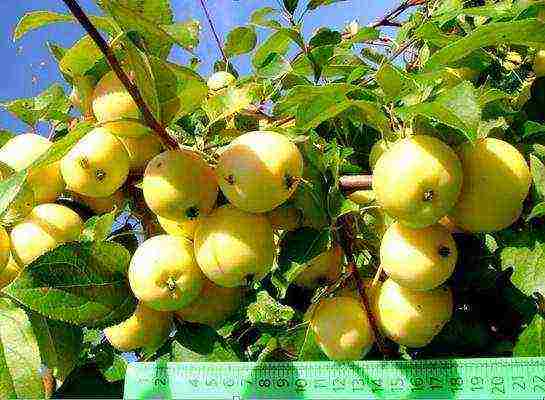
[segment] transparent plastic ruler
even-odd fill
[[[131,363],[127,370],[124,393],[125,399],[204,399],[208,400],[221,399],[329,399],[474,399],[545,399],[545,358],[529,358],[493,358],[404,361],[364,361],[340,363],[330,362],[254,363]]]

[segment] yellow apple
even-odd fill
[[[382,238],[380,253],[381,265],[390,278],[402,286],[416,290],[430,290],[444,283],[452,275],[457,259],[457,247],[448,229],[439,224],[419,229],[408,228],[397,222],[389,227]]]
[[[218,286],[208,279],[205,278],[203,289],[197,298],[184,308],[175,311],[175,316],[180,319],[185,321],[209,325],[213,327],[217,327],[237,310],[241,304],[242,296],[242,288],[227,288]]]
[[[340,277],[342,270],[342,258],[343,254],[340,246],[334,244],[334,246],[306,263],[305,267],[297,276],[294,282],[298,285],[306,288],[313,289],[323,285],[333,283]]]
[[[285,136],[275,132],[267,131],[255,131],[239,136],[221,153],[216,171],[220,188],[230,202],[242,210],[255,213],[270,211],[285,202],[294,192],[302,176],[303,168],[303,159],[297,147]]]
[[[144,175],[142,187],[146,203],[156,215],[179,222],[191,220],[200,216],[210,213],[215,204],[218,192],[218,187],[214,172],[198,153],[188,150],[170,150],[162,153],[153,158],[147,165]]]
[[[358,360],[364,357],[371,348],[374,342],[375,338],[366,313],[357,299],[353,297],[334,297],[322,299],[312,312],[310,318],[310,327],[315,334],[316,340],[323,352],[332,360],[340,361],[345,360]]]
[[[466,143],[459,148],[459,155],[462,162],[463,172],[463,184],[461,194],[455,206],[449,214],[454,224],[465,231],[474,232],[488,232],[501,230],[511,225],[519,216],[522,210],[522,204],[528,194],[531,182],[531,177],[529,168],[523,156],[517,149],[507,142],[494,138],[478,139],[474,144]]]
[[[376,195],[377,201],[384,209],[386,213],[396,218],[405,225],[416,228],[420,228],[434,224],[451,210],[459,196],[462,184],[462,167],[459,159],[452,149],[438,139],[430,136],[419,135],[397,141],[377,162],[373,176],[373,189]]]
[[[160,235],[148,239],[137,248],[131,260],[128,273],[130,286],[135,296],[149,307],[159,311],[173,311],[188,305],[199,295],[204,283],[204,278],[195,260],[192,241],[179,236],[165,235]]]
[[[266,213],[271,225],[274,230],[290,231],[301,227],[302,223],[302,214],[300,210],[293,206],[288,204],[284,204]]]
[[[382,285],[378,297],[376,307],[376,315],[379,326],[384,335],[399,344],[414,348],[425,347],[440,332],[445,324],[451,319],[453,311],[453,302],[451,290],[442,286],[429,291],[418,291],[402,287],[389,278]]]
[[[155,134],[151,134],[138,137],[118,137],[118,138],[124,146],[129,157],[130,169],[132,171],[140,171],[146,168],[149,161],[162,152],[162,144]]]
[[[260,279],[266,275],[272,267],[275,252],[274,248],[273,231],[268,219],[263,214],[251,214],[238,209],[230,205],[226,205],[217,209],[211,214],[200,221],[195,232],[194,244],[197,261],[203,272],[208,278],[216,284],[223,287],[235,287],[245,285],[250,277]]]
[[[126,352],[142,348],[145,349],[154,350],[160,346],[168,337],[172,326],[172,313],[153,310],[142,303],[139,303],[134,312],[128,319],[116,325],[104,329],[105,336],[112,346],[120,351]]]
[[[15,136],[9,140],[0,150],[0,162],[4,163],[16,171],[21,171],[28,167],[41,156],[48,151],[52,144],[49,140],[39,135],[30,133]],[[64,189],[65,185],[61,175],[59,162],[55,162],[37,170],[32,170],[27,179],[27,185],[34,193],[34,202],[37,204],[46,203],[55,201]]]
[[[111,195],[123,185],[129,173],[129,157],[124,146],[118,138],[110,133],[104,128],[95,128],[81,139],[61,160],[61,172],[69,190],[90,197],[106,197]]]
[[[185,237],[191,240],[193,240],[195,230],[200,219],[199,217],[193,219],[181,221],[176,221],[165,218],[158,216],[157,219],[160,225],[164,230],[166,232],[171,235]]]
[[[102,77],[96,86],[93,95],[92,108],[98,122],[106,122],[116,120],[123,118],[131,118],[136,119],[140,118],[140,112],[136,104],[129,93],[112,70]]]
[[[14,226],[10,234],[12,254],[16,262],[24,266],[29,264],[42,255],[52,250],[61,244],[77,240],[83,228],[83,222],[77,213],[73,211],[69,208],[58,204],[42,204],[33,208],[30,214],[20,223]]]

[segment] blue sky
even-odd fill
[[[67,48],[83,35],[82,29],[76,24],[58,24],[32,32],[16,43],[11,40],[13,30],[19,18],[27,12],[35,10],[51,10],[59,12],[68,12],[60,0],[0,0],[0,57],[4,60],[0,64],[0,102],[21,97],[30,97],[38,94],[54,82],[62,80],[55,62],[49,54],[45,42],[53,41]],[[396,0],[349,0],[324,7],[307,15],[304,34],[308,37],[318,26],[327,26],[341,29],[349,21],[356,19],[362,24],[367,24],[395,4]],[[222,36],[234,27],[246,24],[250,13],[258,7],[269,6],[277,6],[277,0],[207,0],[208,5],[217,29]],[[211,63],[218,58],[218,52],[207,23],[197,0],[172,0],[177,21],[192,17],[201,21],[203,28],[198,53],[203,61],[201,72],[206,76],[211,69]],[[0,108],[0,129],[6,129],[19,133],[24,132],[27,127]],[[80,5],[89,13],[98,13],[94,0],[79,0]],[[181,49],[175,49],[170,58],[179,61],[187,59]],[[306,4],[306,0],[300,0],[300,4]]]

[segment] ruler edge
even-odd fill
[[[276,370],[300,368],[310,365],[324,369],[330,369],[334,367],[346,367],[353,371],[354,368],[371,369],[375,366],[379,366],[383,369],[394,370],[413,369],[423,366],[427,369],[458,367],[498,367],[502,368],[515,366],[532,368],[541,367],[545,370],[545,357],[533,356],[535,357],[499,357],[436,359],[402,360],[376,360],[338,361],[305,361],[283,362],[168,362],[155,361],[147,362],[133,362],[128,364],[124,381],[123,399],[130,399],[127,395],[127,377],[143,367],[156,370],[161,369],[170,370],[174,368],[187,370],[193,372],[196,368],[200,371],[213,367],[221,371],[238,366],[237,370],[243,369],[253,371],[271,370],[272,366]],[[393,397],[388,393],[388,399],[407,398],[407,393],[400,394],[401,397]],[[460,392],[460,396],[452,397],[458,399],[469,399]],[[508,397],[512,399],[527,399],[527,394],[523,397]],[[209,397],[192,397],[196,399],[209,399]],[[429,399],[445,397],[430,397],[426,393]],[[472,397],[473,399],[485,397]],[[316,397],[317,400],[323,397]],[[540,398],[545,398],[542,394]]]

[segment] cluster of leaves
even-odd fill
[[[123,67],[133,72],[134,81],[153,114],[176,140],[206,153],[212,161],[216,151],[231,140],[230,132],[265,128],[284,132],[297,141],[305,160],[305,179],[290,202],[303,212],[306,227],[282,235],[276,268],[257,286],[250,289],[239,312],[217,331],[205,326],[177,323],[175,334],[155,353],[119,354],[105,342],[100,330],[130,316],[135,304],[125,276],[134,242],[118,239],[134,234],[119,220],[140,211],[134,207],[89,219],[81,241],[60,247],[36,260],[5,290],[0,300],[0,330],[1,396],[44,397],[51,374],[61,386],[57,395],[76,393],[81,397],[103,389],[107,395],[118,394],[128,359],[182,361],[321,360],[326,358],[314,344],[301,317],[312,301],[332,288],[321,288],[314,294],[293,286],[294,275],[336,237],[338,219],[351,212],[361,223],[355,256],[362,275],[374,276],[377,265],[376,245],[368,212],[345,198],[338,184],[343,173],[369,173],[368,157],[371,146],[380,138],[395,136],[407,129],[439,137],[451,145],[489,135],[503,138],[519,147],[529,159],[534,183],[521,220],[511,228],[496,234],[456,235],[462,258],[451,281],[457,303],[454,318],[427,348],[419,350],[399,349],[400,356],[416,358],[446,356],[545,355],[545,324],[541,292],[545,295],[545,148],[545,78],[536,79],[531,67],[536,48],[545,46],[544,3],[539,1],[486,1],[468,5],[459,0],[431,0],[406,15],[394,38],[386,37],[380,23],[373,27],[320,28],[309,39],[302,36],[302,24],[314,11],[336,0],[310,0],[305,6],[296,0],[284,0],[277,8],[265,7],[254,10],[247,25],[235,28],[227,34],[224,51],[227,59],[215,62],[215,70],[228,70],[238,77],[237,57],[250,56],[253,72],[239,77],[236,85],[210,95],[205,81],[198,73],[199,61],[193,50],[198,46],[200,25],[198,21],[175,22],[168,0],[99,0],[104,16],[91,16],[92,21],[107,37]],[[34,129],[39,122],[49,122],[54,143],[50,151],[22,172],[0,183],[0,213],[4,212],[24,184],[27,174],[58,160],[92,127],[85,119],[75,116],[62,86],[55,84],[37,97],[6,102],[1,105]],[[83,102],[91,96],[92,87],[111,67],[90,37],[86,36],[69,48],[47,43],[65,81],[77,89]],[[42,11],[26,14],[15,28],[14,39],[48,24],[74,21],[70,15]],[[183,66],[167,60],[170,50],[176,44],[191,53],[191,62]],[[2,130],[0,139],[3,143],[13,135]],[[509,57],[516,52],[521,61],[514,64]],[[376,350],[369,357],[382,357]]]

